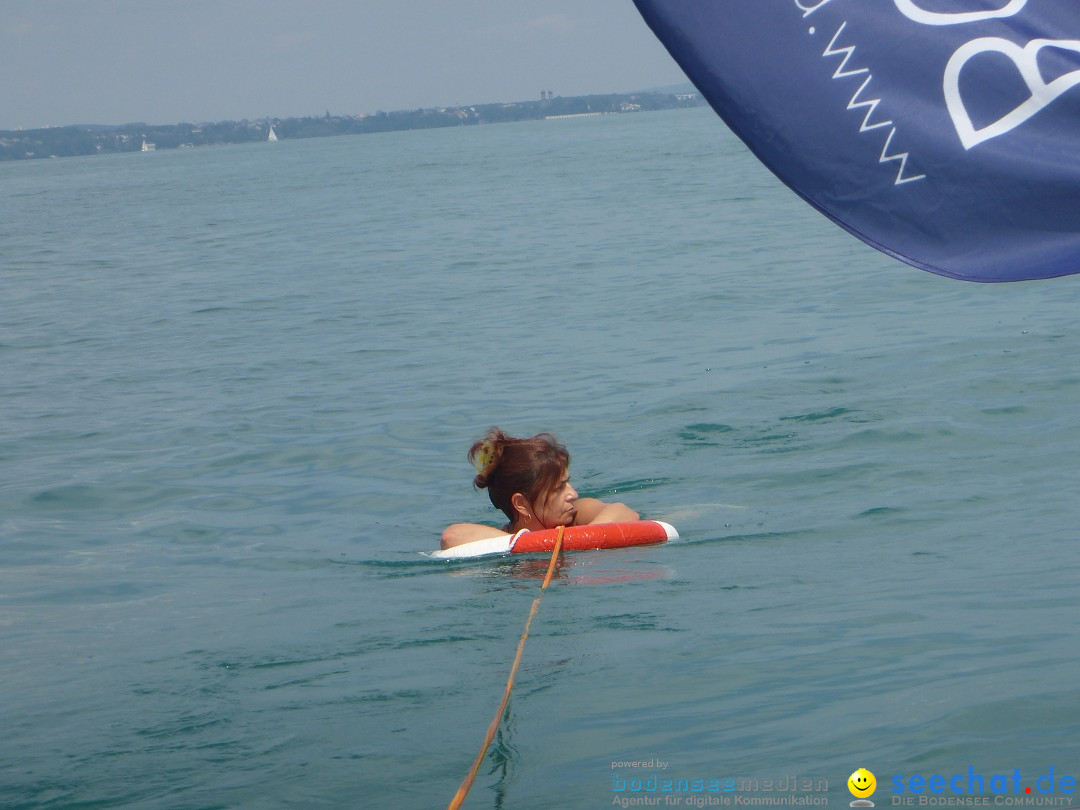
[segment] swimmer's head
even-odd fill
[[[543,502],[565,482],[570,461],[569,453],[551,434],[541,433],[529,438],[513,438],[494,427],[470,448],[467,459],[478,469],[473,482],[477,488],[487,489],[492,504],[506,514],[512,525],[519,516],[511,500],[519,492],[531,503],[538,504]]]

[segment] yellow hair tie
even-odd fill
[[[478,475],[483,475],[494,460],[495,452],[494,445],[489,441],[485,441],[474,457],[474,465]]]

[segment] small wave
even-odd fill
[[[855,414],[858,412],[842,407],[837,407],[825,411],[813,412],[791,416],[780,417],[780,421],[788,421],[811,422],[840,418]]]
[[[632,479],[623,481],[618,481],[600,490],[594,491],[598,495],[613,495],[621,492],[632,491],[641,491],[666,486],[674,482],[674,479],[663,477],[657,478]]]

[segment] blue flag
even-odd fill
[[[635,0],[642,16],[724,121],[785,184],[839,225],[877,249],[920,268],[954,278],[978,281],[1018,281],[1080,273],[1080,0]]]

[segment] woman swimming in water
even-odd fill
[[[493,426],[484,438],[473,444],[467,455],[477,472],[473,482],[475,487],[488,490],[491,502],[507,516],[509,522],[500,528],[480,524],[466,523],[453,524],[443,532],[441,542],[444,549],[465,543],[506,534],[513,534],[523,529],[531,531],[568,526],[639,520],[638,514],[621,502],[608,503],[592,498],[580,498],[570,483],[568,451],[551,434],[541,433],[529,438],[513,438]]]

